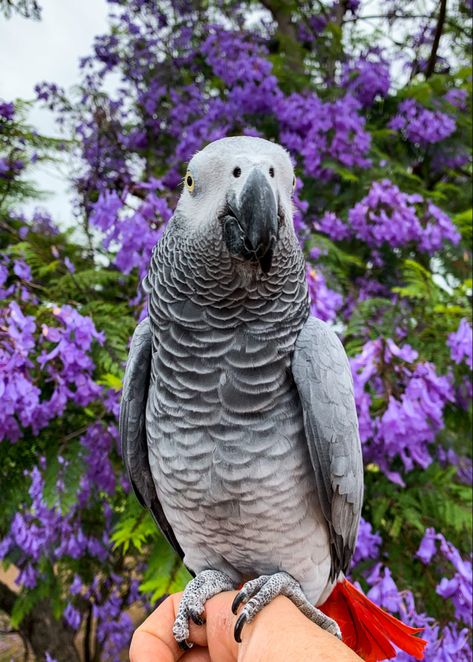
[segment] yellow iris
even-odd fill
[[[188,190],[192,193],[194,190],[195,186],[195,182],[193,177],[189,170],[186,174],[185,177],[185,184]]]

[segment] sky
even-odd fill
[[[55,82],[67,90],[79,81],[79,58],[90,53],[94,36],[107,30],[107,4],[105,0],[40,0],[42,11],[42,21],[33,21],[14,14],[8,21],[0,14],[0,98],[9,101],[16,98],[34,99],[34,85],[42,81]],[[33,178],[42,190],[47,190],[51,194],[39,205],[48,209],[58,221],[70,222],[71,212],[70,196],[66,174],[67,166],[59,167],[50,164],[37,167],[33,173]],[[52,112],[35,108],[29,116],[29,122],[44,135],[59,136]],[[32,210],[38,203],[32,203],[24,207]]]

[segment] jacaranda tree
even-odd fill
[[[425,627],[428,661],[471,659],[471,450],[469,446],[471,415],[472,330],[470,317],[471,277],[471,1],[436,2],[282,1],[110,0],[110,32],[96,37],[92,53],[80,62],[80,87],[67,94],[51,82],[37,84],[37,100],[55,112],[67,139],[58,142],[42,138],[26,125],[24,104],[4,99],[0,104],[0,558],[19,569],[16,592],[0,580],[0,606],[40,660],[79,660],[79,645],[85,660],[117,660],[132,636],[131,605],[150,610],[160,597],[183,586],[188,575],[129,490],[116,439],[122,374],[129,339],[137,320],[146,315],[146,301],[139,287],[153,249],[173,211],[187,160],[208,142],[227,135],[256,135],[280,142],[290,151],[297,173],[295,199],[297,232],[307,257],[307,273],[313,314],[336,325],[351,358],[365,462],[366,497],[352,576],[373,599],[411,625]],[[74,211],[70,218],[53,219],[43,212],[22,214],[21,200],[39,195],[28,182],[28,166],[41,159],[55,159],[62,150],[71,152]]]

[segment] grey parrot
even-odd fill
[[[205,602],[215,594],[242,586],[232,607],[235,613],[242,607],[235,626],[235,638],[240,641],[242,627],[277,595],[286,595],[307,617],[339,637],[339,625],[319,609],[347,570],[355,548],[363,494],[363,466],[351,372],[345,351],[335,332],[325,323],[310,315],[304,260],[293,226],[294,172],[289,155],[280,145],[254,137],[233,137],[215,141],[191,158],[176,211],[154,251],[143,287],[148,296],[149,316],[140,323],[133,336],[124,380],[120,424],[124,461],[136,495],[194,576],[185,589],[174,626],[174,636],[182,647],[189,646],[189,619],[203,623]]]

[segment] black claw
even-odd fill
[[[203,625],[206,621],[204,613],[201,614],[197,611],[193,609],[189,609],[189,615],[193,622],[197,625]]]
[[[178,645],[181,650],[186,651],[190,650],[193,646],[193,643],[186,641],[188,640],[178,641]]]
[[[238,618],[235,624],[234,631],[234,636],[235,640],[237,643],[241,643],[241,634],[243,627],[247,621],[247,617],[245,613],[242,613]]]
[[[245,600],[245,596],[241,590],[235,597],[232,604],[231,608],[232,612],[236,615],[239,607],[243,602]]]

